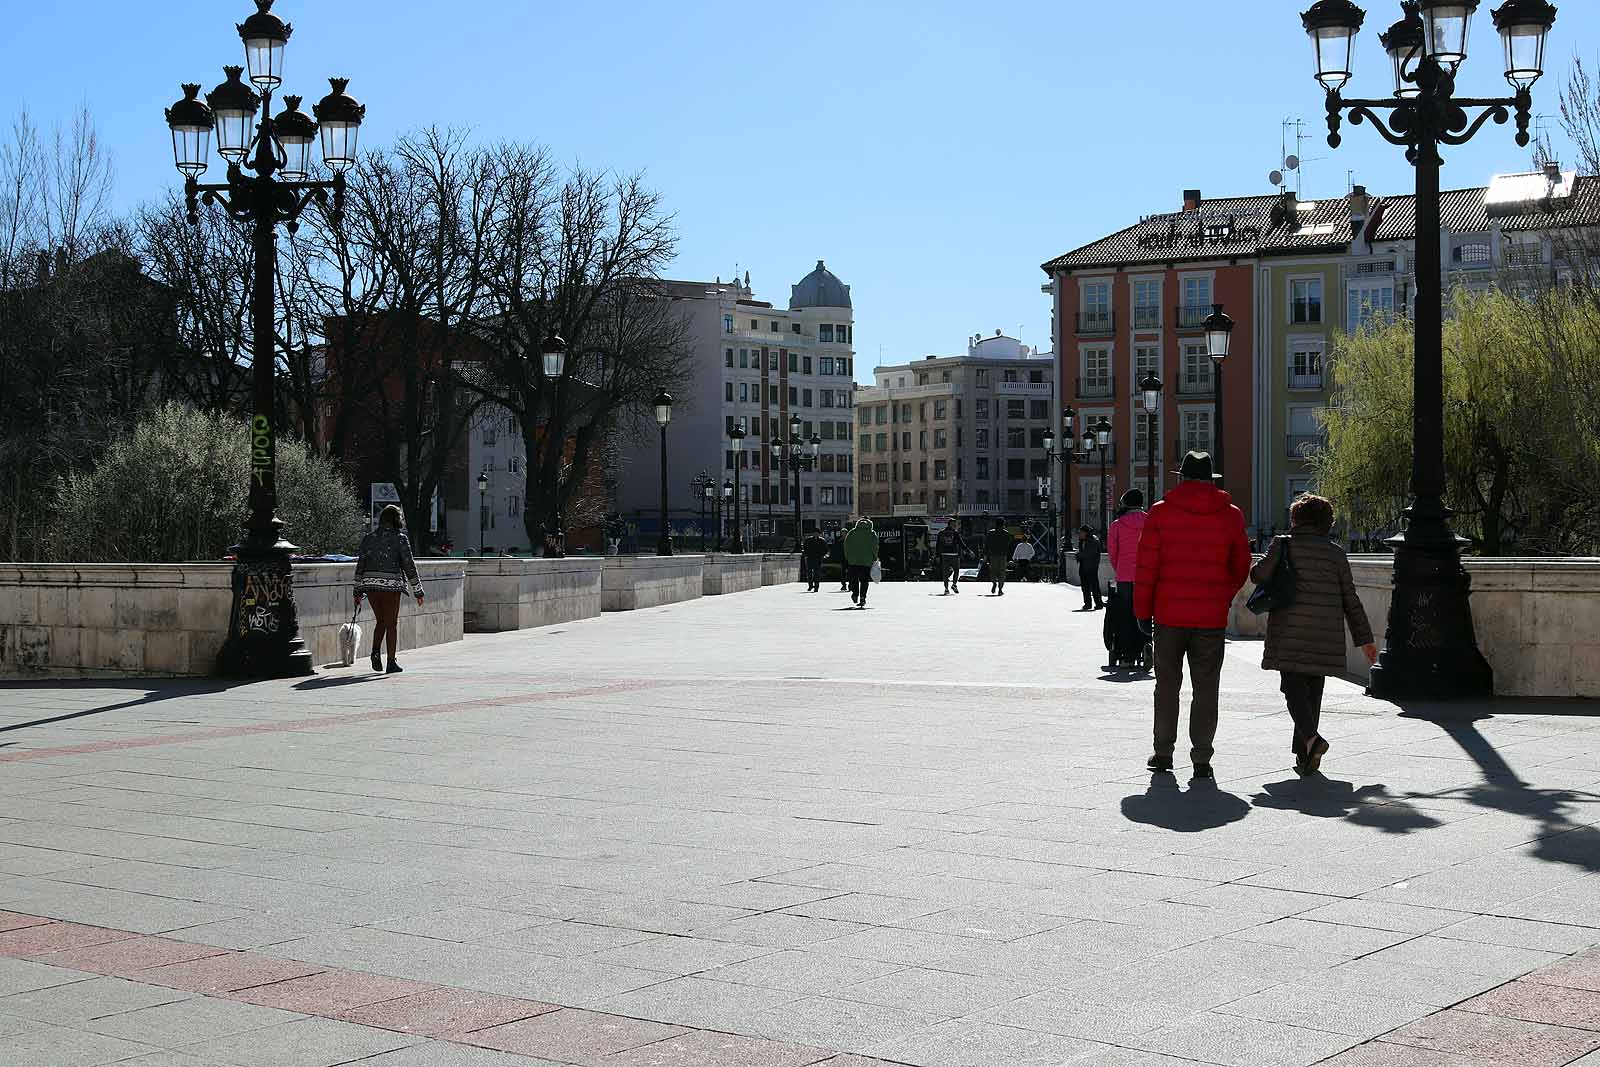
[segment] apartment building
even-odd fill
[[[1230,355],[1223,368],[1222,452],[1226,487],[1257,533],[1286,527],[1288,503],[1315,484],[1308,457],[1322,442],[1321,412],[1331,400],[1329,362],[1339,336],[1406,311],[1414,285],[1415,212],[1412,195],[1376,197],[1358,185],[1345,197],[1303,202],[1290,193],[1205,200],[1197,189],[1184,191],[1182,211],[1154,215],[1043,263],[1052,304],[1062,394],[1088,422],[1105,415],[1114,426],[1107,499],[1152,477],[1158,495],[1172,484],[1174,461],[1191,448],[1216,452],[1215,381],[1201,322],[1220,303],[1235,322]],[[1537,172],[1496,176],[1488,186],[1447,191],[1442,195],[1446,289],[1560,281],[1586,265],[1600,232],[1600,178],[1582,178],[1553,166]],[[1165,384],[1154,427],[1157,446],[1153,457],[1138,382],[1153,369]],[[1074,498],[1097,506],[1098,466],[1075,468]]]
[[[1051,353],[1038,352],[997,330],[993,335],[969,337],[965,356],[930,356],[918,361],[874,368],[874,386],[857,389],[855,462],[860,513],[871,515],[927,515],[931,517],[970,518],[999,513],[1014,518],[1040,514],[1039,480],[1050,476],[1042,438],[1057,420],[1055,364]]]
[[[680,305],[695,349],[690,383],[676,395],[668,438],[669,524],[683,547],[698,547],[702,507],[692,482],[702,472],[718,481],[733,480],[736,464],[746,539],[794,540],[794,476],[776,464],[769,448],[775,436],[787,441],[791,416],[799,415],[802,438],[821,441],[816,462],[800,473],[800,504],[803,529],[839,529],[854,510],[852,419],[854,328],[850,289],[819,260],[813,270],[792,287],[786,308],[756,298],[748,276],[728,282],[665,281],[664,296]],[[622,443],[615,475],[616,506],[634,543],[652,546],[659,531],[660,467],[659,439],[652,432],[646,440]],[[729,435],[736,424],[748,434],[738,452]]]

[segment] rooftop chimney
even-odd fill
[[[1183,211],[1190,212],[1198,211],[1202,201],[1201,190],[1197,189],[1186,189],[1183,193]]]
[[[1546,162],[1543,169],[1546,179],[1552,183],[1558,183],[1562,181],[1562,173],[1559,161],[1552,160]]]

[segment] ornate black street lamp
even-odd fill
[[[707,501],[713,499],[715,483],[706,471],[702,470],[691,482],[691,489],[699,504],[700,513],[699,520],[699,529],[700,539],[699,551],[704,555],[707,545],[706,520],[706,509]]]
[[[1410,0],[1402,5],[1404,17],[1381,36],[1394,73],[1394,96],[1381,99],[1343,99],[1341,91],[1352,75],[1353,42],[1366,14],[1350,0],[1318,0],[1301,18],[1315,48],[1318,80],[1327,91],[1328,144],[1339,147],[1341,118],[1346,111],[1354,125],[1369,121],[1384,139],[1404,149],[1415,170],[1415,251],[1413,448],[1410,503],[1403,532],[1387,541],[1394,551],[1394,590],[1390,605],[1384,649],[1371,675],[1371,693],[1385,699],[1474,697],[1493,693],[1493,672],[1476,645],[1470,606],[1470,580],[1461,563],[1460,544],[1448,524],[1452,511],[1445,504],[1442,343],[1443,289],[1441,244],[1440,145],[1464,145],[1490,120],[1503,125],[1515,114],[1518,146],[1528,145],[1533,85],[1542,74],[1545,43],[1557,11],[1547,0],[1509,0],[1491,13],[1503,43],[1505,77],[1515,91],[1510,98],[1457,98],[1454,79],[1466,57],[1470,23],[1480,0]]]
[[[564,376],[567,360],[568,344],[557,332],[552,331],[541,341],[541,361],[544,378],[559,382]],[[546,558],[558,558],[564,556],[563,525],[558,502],[554,515],[546,519],[543,525],[545,535],[541,555]]]
[[[486,472],[480,472],[476,482],[480,495],[480,538],[479,549],[480,557],[484,555],[484,547],[486,539],[486,529],[488,514],[488,508],[486,500],[486,494],[489,488],[490,480]]]
[[[309,203],[326,204],[332,192],[332,219],[337,226],[342,214],[346,170],[355,162],[357,137],[366,109],[344,92],[347,79],[330,78],[332,91],[312,108],[315,120],[299,110],[300,97],[286,95],[284,112],[271,116],[272,96],[282,82],[284,53],[292,28],[271,12],[272,0],[256,0],[257,11],[238,27],[252,89],[241,81],[242,67],[224,67],[226,79],[202,103],[198,84],[183,84],[183,97],[166,111],[177,168],[184,176],[189,221],[198,224],[200,204],[219,204],[235,219],[253,224],[251,465],[248,516],[243,540],[234,548],[233,605],[219,666],[224,675],[280,678],[313,673],[312,657],[300,638],[293,589],[291,556],[298,549],[282,535],[282,523],[276,515],[275,297],[276,229],[281,222],[293,231]],[[226,183],[201,185],[213,130],[219,154],[229,163]],[[320,128],[324,161],[333,173],[331,181],[310,180],[310,147]]]
[[[734,485],[732,481],[725,479],[722,485],[721,494],[718,504],[718,535],[716,551],[721,552],[723,547],[723,542],[725,530],[728,503],[734,492]]]
[[[801,435],[803,422],[799,414],[794,414],[789,421],[790,436],[787,442],[775,436],[771,446],[775,470],[781,474],[786,471],[792,474],[792,489],[794,512],[796,552],[800,551],[803,538],[801,500],[801,471],[808,466],[815,469],[819,462],[821,438],[814,434],[809,443],[809,456],[806,452],[807,443]]]
[[[1153,507],[1156,500],[1155,491],[1155,478],[1158,459],[1157,450],[1158,433],[1157,429],[1161,413],[1163,382],[1153,371],[1149,371],[1139,382],[1143,408],[1147,417],[1147,479],[1146,508]]]
[[[744,553],[744,545],[742,531],[740,469],[744,456],[744,441],[748,434],[741,422],[736,422],[730,430],[728,435],[733,444],[732,454],[734,475],[733,484],[733,530],[730,551],[734,553]]]
[[[1099,499],[1097,507],[1101,522],[1101,541],[1103,545],[1107,539],[1108,529],[1106,492],[1107,486],[1107,465],[1113,426],[1103,415],[1092,428],[1093,434],[1092,439],[1099,452],[1100,466],[1100,480]],[[1090,442],[1091,438],[1087,433],[1084,440],[1086,445]]]
[[[1223,486],[1223,364],[1229,352],[1234,321],[1224,313],[1222,304],[1214,304],[1212,312],[1203,322],[1208,354],[1213,366],[1214,409],[1213,416],[1213,443],[1212,452],[1215,463],[1218,487]]]
[[[656,395],[653,402],[655,416],[660,432],[660,530],[657,549],[658,556],[670,556],[674,554],[669,521],[667,432],[672,416],[672,396],[663,390]]]

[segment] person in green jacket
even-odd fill
[[[844,549],[849,579],[852,602],[860,608],[865,608],[865,601],[870,580],[872,564],[879,559],[879,541],[871,520],[863,516],[845,537]]]

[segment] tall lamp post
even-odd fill
[[[1223,452],[1223,370],[1224,362],[1229,352],[1234,321],[1224,313],[1222,304],[1214,304],[1212,312],[1203,322],[1208,353],[1213,365],[1214,408],[1213,419],[1213,457],[1215,461],[1218,487],[1223,486],[1224,467]]]
[[[1058,461],[1061,469],[1062,501],[1059,515],[1060,527],[1057,532],[1058,553],[1057,582],[1065,582],[1067,577],[1065,548],[1070,539],[1065,528],[1072,520],[1072,499],[1071,464],[1073,460],[1074,430],[1076,411],[1069,405],[1062,412],[1062,446],[1059,454],[1053,450],[1055,435],[1047,430],[1043,441],[1047,456]]]
[[[741,509],[740,469],[744,454],[744,441],[748,433],[741,423],[736,422],[729,432],[729,437],[733,444],[733,530],[730,551],[735,554],[744,552]]]
[[[1143,407],[1147,417],[1147,480],[1146,507],[1152,507],[1155,502],[1155,478],[1158,459],[1157,450],[1158,435],[1157,426],[1160,419],[1163,381],[1151,370],[1139,382]]]
[[[1508,0],[1491,14],[1503,44],[1504,74],[1515,94],[1498,98],[1456,97],[1455,78],[1466,58],[1470,24],[1480,0],[1415,0],[1402,5],[1404,17],[1379,38],[1391,61],[1394,91],[1392,98],[1346,100],[1340,93],[1353,74],[1353,43],[1366,14],[1350,0],[1318,0],[1301,17],[1314,49],[1317,81],[1325,88],[1329,145],[1339,147],[1341,117],[1348,111],[1352,125],[1370,121],[1381,138],[1404,149],[1415,170],[1415,261],[1412,495],[1403,532],[1387,541],[1394,552],[1394,582],[1383,651],[1371,673],[1370,692],[1384,699],[1473,697],[1493,694],[1493,672],[1476,644],[1470,605],[1470,580],[1461,563],[1460,541],[1450,529],[1451,508],[1446,507],[1443,412],[1440,145],[1464,145],[1490,120],[1503,125],[1515,114],[1518,146],[1528,145],[1533,86],[1543,74],[1545,44],[1558,12],[1547,0]]]
[[[1097,508],[1100,518],[1102,546],[1107,539],[1108,533],[1106,490],[1107,486],[1107,467],[1112,425],[1103,415],[1093,427],[1093,440],[1099,451],[1100,467],[1100,484]],[[1085,439],[1086,445],[1090,439],[1087,434]]]
[[[480,528],[479,549],[480,557],[484,555],[488,509],[486,501],[486,494],[490,484],[490,480],[486,472],[480,472],[476,482],[480,495]]]
[[[712,499],[714,490],[714,482],[706,471],[702,470],[691,482],[692,491],[699,504],[700,513],[699,522],[699,550],[703,555],[706,550],[707,541],[706,524],[706,507],[707,501]]]
[[[221,205],[235,220],[252,224],[252,398],[249,512],[242,541],[234,547],[233,606],[218,668],[229,676],[282,677],[312,674],[312,658],[299,635],[291,572],[295,546],[282,536],[282,523],[276,515],[275,295],[277,226],[282,223],[293,229],[310,203],[326,204],[332,192],[332,219],[337,226],[342,215],[346,170],[355,162],[358,133],[366,109],[343,91],[348,79],[330,78],[332,91],[312,108],[315,119],[300,111],[301,97],[285,96],[283,113],[271,116],[272,97],[282,82],[284,52],[292,28],[270,12],[273,0],[256,0],[257,12],[237,27],[245,50],[246,67],[224,66],[225,80],[202,102],[198,83],[183,84],[183,97],[165,111],[177,168],[184,177],[189,222],[198,224],[200,203]],[[212,132],[216,133],[218,153],[228,162],[227,182],[202,185],[197,178],[206,171]],[[333,174],[331,181],[311,180],[312,145],[320,131],[324,161]],[[247,67],[250,87],[240,80]]]
[[[733,481],[725,479],[722,485],[717,511],[718,533],[716,551],[722,552],[727,516],[727,507],[734,491]]]
[[[541,360],[544,377],[548,380],[557,382],[557,390],[566,368],[568,344],[557,332],[552,332],[543,339],[541,347]],[[562,532],[563,527],[559,497],[557,497],[553,514],[548,515],[544,524],[545,537],[541,555],[546,558],[558,558],[564,555]]]
[[[667,428],[671,421],[673,397],[663,389],[655,397],[653,403],[655,416],[660,432],[660,529],[657,548],[657,556],[670,556],[674,554],[669,517],[667,435]]]

